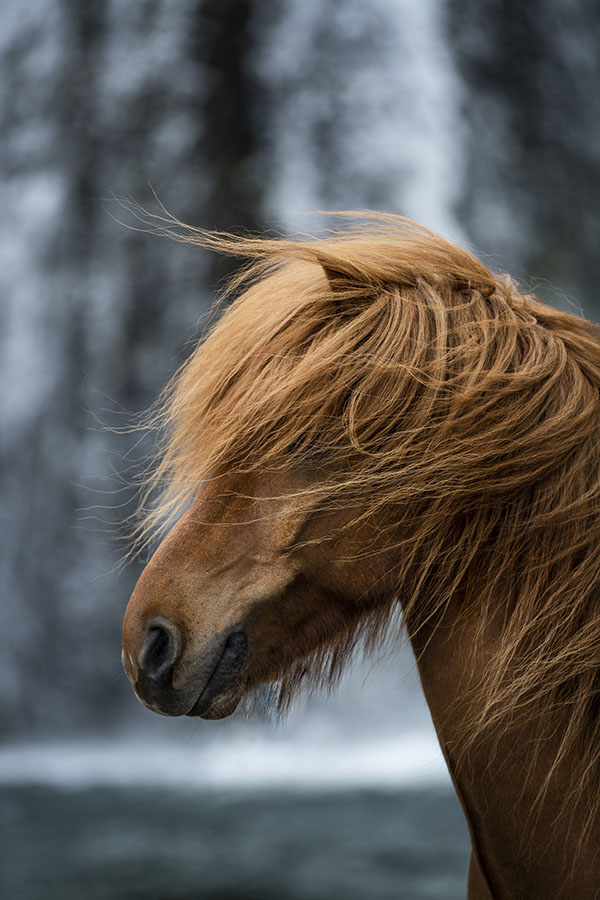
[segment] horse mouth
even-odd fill
[[[221,655],[200,696],[186,715],[206,719],[220,719],[231,715],[237,707],[244,692],[244,684],[241,675],[241,671],[248,654],[248,641],[245,629],[237,629],[229,634],[223,648]]]

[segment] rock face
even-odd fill
[[[378,207],[407,214],[496,255],[500,266],[548,278],[594,310],[598,270],[599,192],[597,54],[599,15],[582,3],[509,4],[486,0],[467,14],[456,0],[329,4],[322,0],[277,0],[259,5],[246,0],[147,0],[143,3],[12,0],[0,9],[0,219],[1,373],[0,494],[2,498],[0,564],[5,633],[0,663],[0,712],[8,734],[104,727],[130,709],[126,680],[118,680],[120,617],[137,570],[133,565],[116,577],[122,549],[115,540],[115,525],[133,509],[133,475],[153,447],[138,434],[114,434],[154,399],[201,330],[213,286],[228,270],[198,252],[115,224],[120,208],[102,200],[114,193],[155,205],[151,188],[180,218],[209,227],[311,227],[312,219],[297,214],[320,208]]]

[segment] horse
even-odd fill
[[[167,387],[150,420],[162,435],[157,459],[145,479],[136,538],[141,546],[158,543],[128,602],[123,628],[123,665],[140,701],[159,714],[220,719],[268,690],[274,708],[283,712],[302,689],[334,684],[357,647],[377,648],[394,627],[399,606],[442,751],[469,827],[472,843],[468,900],[600,897],[600,440],[600,328],[579,315],[554,309],[506,275],[493,274],[474,254],[405,218],[374,213],[360,217],[347,212],[323,234],[294,237],[211,233],[162,216],[158,227],[172,237],[242,259],[224,292],[228,305]]]

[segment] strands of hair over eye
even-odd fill
[[[462,615],[476,616],[482,641],[489,624],[501,615],[502,631],[472,703],[465,748],[488,730],[559,711],[565,723],[558,753],[547,777],[566,759],[573,759],[571,794],[587,790],[600,801],[598,774],[600,754],[600,609],[597,590],[600,577],[600,332],[591,322],[551,308],[519,289],[508,276],[495,276],[470,253],[406,219],[378,214],[360,218],[345,213],[341,228],[318,238],[289,239],[235,236],[200,231],[164,216],[155,225],[175,238],[245,260],[225,292],[233,301],[167,388],[152,420],[164,436],[160,458],[147,483],[138,538],[143,542],[169,525],[206,480],[220,474],[314,466],[324,504],[357,509],[357,517],[375,523],[380,540],[398,544],[395,590],[386,601],[402,598],[406,626],[412,634],[459,596],[464,598]]]

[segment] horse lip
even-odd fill
[[[247,657],[248,649],[247,635],[244,628],[238,626],[230,631],[224,643],[222,652],[201,694],[186,715],[210,718],[211,708],[216,700],[225,694],[232,694],[237,693],[235,681]]]

